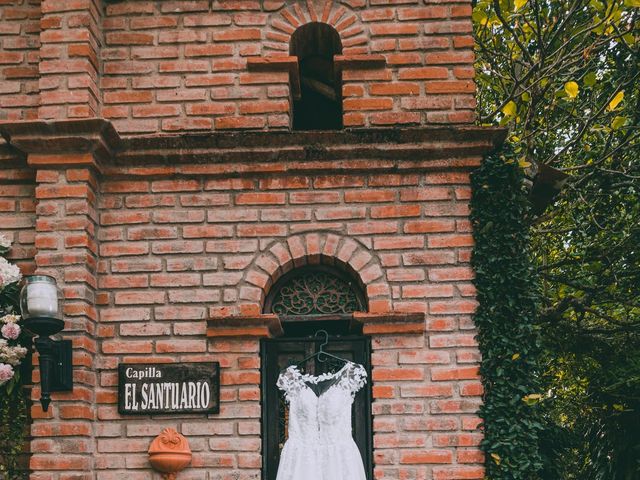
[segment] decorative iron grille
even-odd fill
[[[363,310],[362,296],[351,282],[329,271],[312,268],[285,279],[285,281],[276,285],[275,294],[271,297],[270,308],[271,312],[281,315],[310,315],[347,314]]]

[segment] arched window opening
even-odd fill
[[[301,98],[293,102],[293,130],[333,130],[342,128],[342,91],[340,75],[336,72],[333,57],[342,53],[342,45],[338,32],[330,25],[318,22],[312,22],[299,27],[292,35],[290,45],[290,54],[298,58],[301,89]]]

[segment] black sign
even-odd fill
[[[120,414],[193,413],[219,413],[219,362],[214,362],[202,363],[156,364],[119,364],[118,395],[118,409]]]

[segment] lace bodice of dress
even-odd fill
[[[286,401],[290,404],[288,434],[288,441],[299,441],[309,444],[316,442],[335,445],[344,442],[352,442],[351,410],[354,397],[366,382],[366,372],[363,366],[349,361],[339,371],[315,376],[301,373],[296,366],[291,366],[281,373],[276,384],[285,394]],[[308,383],[320,383],[331,379],[335,380],[325,391],[318,395],[309,387]]]
[[[284,391],[286,400],[290,404],[289,413],[288,438],[282,450],[276,480],[367,480],[360,452],[352,437],[351,413],[354,396],[366,382],[366,370],[360,365],[348,361],[339,371],[315,376],[303,374],[294,366],[289,367],[278,377],[277,386]],[[317,384],[327,381],[327,389],[318,395],[308,384]]]

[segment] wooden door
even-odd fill
[[[275,480],[281,450],[286,438],[286,423],[287,409],[282,392],[276,386],[277,378],[281,370],[293,363],[297,362],[317,351],[322,339],[305,338],[285,338],[270,340],[263,340],[261,347],[262,373],[262,410],[263,480]],[[368,376],[367,384],[355,397],[352,413],[353,437],[361,453],[368,479],[372,479],[373,466],[372,461],[371,389],[370,372],[370,339],[360,336],[331,337],[325,350],[336,355],[365,366]],[[336,370],[327,363],[320,362],[315,358],[308,361],[304,368],[306,372],[315,375]]]

